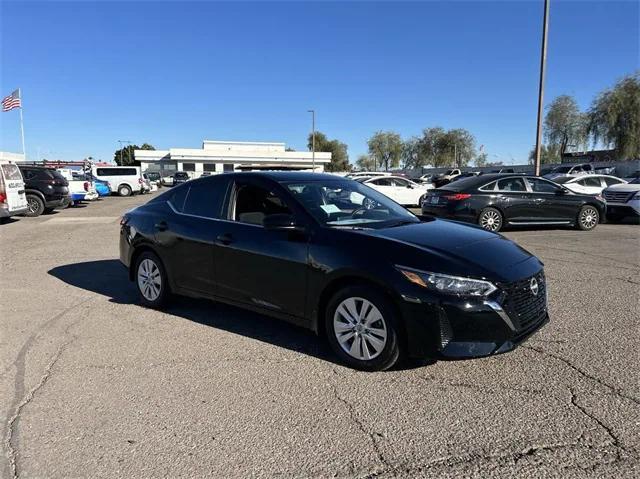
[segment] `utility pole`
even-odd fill
[[[314,173],[315,171],[315,110],[308,110],[308,112],[312,114],[312,166]]]
[[[538,102],[537,123],[536,140],[534,164],[535,164],[535,174],[540,176],[541,158],[542,122],[544,95],[544,85],[546,65],[547,45],[548,28],[549,6],[549,0],[544,0],[544,5],[543,28],[540,67],[539,89]]]

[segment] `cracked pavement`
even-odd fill
[[[640,300],[640,227],[631,225],[601,225],[592,232],[552,229],[504,233],[545,261],[550,293],[551,323],[522,346],[510,353],[478,360],[413,363],[386,373],[361,373],[336,364],[327,346],[305,331],[256,314],[205,301],[179,299],[163,313],[138,307],[136,291],[117,261],[118,215],[150,197],[109,198],[91,205],[33,219],[23,218],[1,226],[0,281],[0,413],[2,425],[1,477],[149,477],[174,476],[263,477],[529,477],[640,477],[640,384],[638,371]]]

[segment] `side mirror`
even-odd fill
[[[568,189],[567,191],[566,189],[561,187],[560,189],[556,191],[556,195],[564,195],[568,193]]]
[[[407,188],[412,189],[415,187],[411,184],[407,184]]]
[[[295,217],[289,214],[272,214],[267,216],[263,220],[263,225],[265,229],[273,231],[304,231],[305,227],[297,223]]]

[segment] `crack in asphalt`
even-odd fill
[[[44,372],[39,381],[26,395],[24,390],[26,361],[26,356],[39,336],[48,327],[71,311],[95,298],[91,297],[77,303],[55,315],[43,323],[25,342],[19,351],[13,364],[16,369],[16,373],[14,385],[14,397],[11,405],[8,410],[14,410],[13,415],[7,419],[4,445],[8,461],[9,473],[14,479],[19,477],[17,461],[17,445],[14,440],[15,432],[20,419],[23,408],[32,401],[38,391],[44,386],[51,376],[53,367],[66,347],[78,337],[74,336],[60,345],[45,368]],[[70,324],[63,332],[63,336],[67,336],[71,327],[84,318],[81,318]]]
[[[350,419],[356,426],[368,439],[377,457],[378,461],[382,464],[382,468],[385,469],[390,468],[391,466],[385,457],[378,442],[378,437],[382,437],[381,434],[369,432],[362,421],[358,416],[356,409],[353,404],[339,394],[336,384],[332,384],[333,393],[336,400],[344,404],[347,409]],[[374,477],[376,472],[372,472],[366,476],[369,477]],[[333,373],[338,376],[341,375],[333,368]],[[353,464],[351,466],[353,470]]]
[[[622,390],[611,385],[605,382],[601,379],[588,373],[572,363],[571,361],[556,354],[544,350],[531,345],[523,344],[521,347],[555,359],[561,362],[584,377],[610,390],[617,396],[628,400],[640,406],[640,400],[628,394]]]
[[[502,391],[512,391],[530,394],[535,394],[547,397],[556,397],[553,395],[548,393],[548,391],[535,389],[514,387],[495,384],[490,386],[482,384],[476,384],[457,381],[447,381],[446,379],[433,376],[426,376],[416,375],[417,378],[430,383],[436,383],[439,385],[454,387],[461,387],[489,393],[496,394]]]
[[[561,248],[550,246],[547,244],[543,245],[533,245],[534,247],[538,247],[557,251],[566,252],[578,255],[589,255],[587,256],[603,259],[615,263],[626,264],[630,264],[636,267],[636,268],[640,268],[640,264],[636,264],[632,262],[624,263],[614,258],[611,258],[607,256],[601,255],[595,253],[572,249]],[[626,269],[631,269],[626,266],[622,267]]]
[[[612,428],[608,426],[601,420],[594,415],[588,412],[585,407],[581,406],[577,401],[577,396],[574,390],[570,387],[567,387],[570,394],[570,403],[576,408],[593,421],[597,423],[602,429],[604,429],[611,439],[614,447],[616,451],[617,461],[619,461],[622,459],[621,455],[621,451],[627,451],[620,443],[619,439],[615,433],[613,432]]]

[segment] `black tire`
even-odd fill
[[[498,232],[502,229],[504,221],[503,214],[497,209],[490,207],[482,209],[478,217],[478,225],[484,229],[488,231],[494,232]]]
[[[421,208],[422,206],[422,204],[426,196],[426,195],[427,194],[423,195],[419,198],[418,204],[417,206]]]
[[[27,194],[28,211],[23,215],[29,217],[36,217],[41,215],[44,211],[45,207],[44,202],[39,196],[31,194]]]
[[[154,253],[149,251],[144,251],[136,260],[133,273],[133,277],[140,296],[141,303],[147,307],[157,309],[161,308],[167,301],[170,295],[170,291],[167,274],[162,262],[158,256]],[[145,288],[145,282],[139,277],[140,273],[145,274],[145,271],[150,271],[143,264],[148,265],[149,260],[155,267],[159,274],[159,292],[156,297],[147,293],[151,290]],[[151,269],[151,276],[156,277]],[[146,274],[146,277],[149,278],[150,274]],[[150,284],[148,288],[152,288]]]
[[[353,368],[366,371],[384,371],[394,366],[399,361],[401,350],[399,332],[399,317],[396,309],[388,298],[373,287],[369,287],[362,285],[356,285],[339,290],[330,300],[327,306],[324,320],[326,333],[330,346],[341,361]],[[352,348],[358,337],[360,342],[358,346],[361,357],[366,349],[372,359],[358,359],[345,350],[338,340],[334,320],[334,316],[339,318],[347,328],[351,325],[346,318],[337,311],[344,301],[354,300],[356,309],[358,305],[362,308],[365,300],[375,307],[380,314],[382,322],[377,320],[365,325],[364,318],[359,325],[355,324],[351,332],[353,339],[350,344]],[[384,343],[380,350],[376,352],[373,340]],[[381,342],[382,336],[371,331],[386,331],[386,338]],[[344,336],[350,333],[343,329]],[[372,356],[369,351],[375,352]],[[360,332],[355,331],[356,326]],[[368,308],[370,312],[375,310]],[[345,347],[349,345],[347,340]]]
[[[131,196],[132,192],[132,189],[127,185],[120,185],[118,188],[118,192],[119,196],[124,196],[126,197]]]
[[[596,207],[589,205],[584,205],[579,211],[576,220],[576,228],[583,231],[588,231],[592,230],[596,227],[600,220],[600,215]]]

